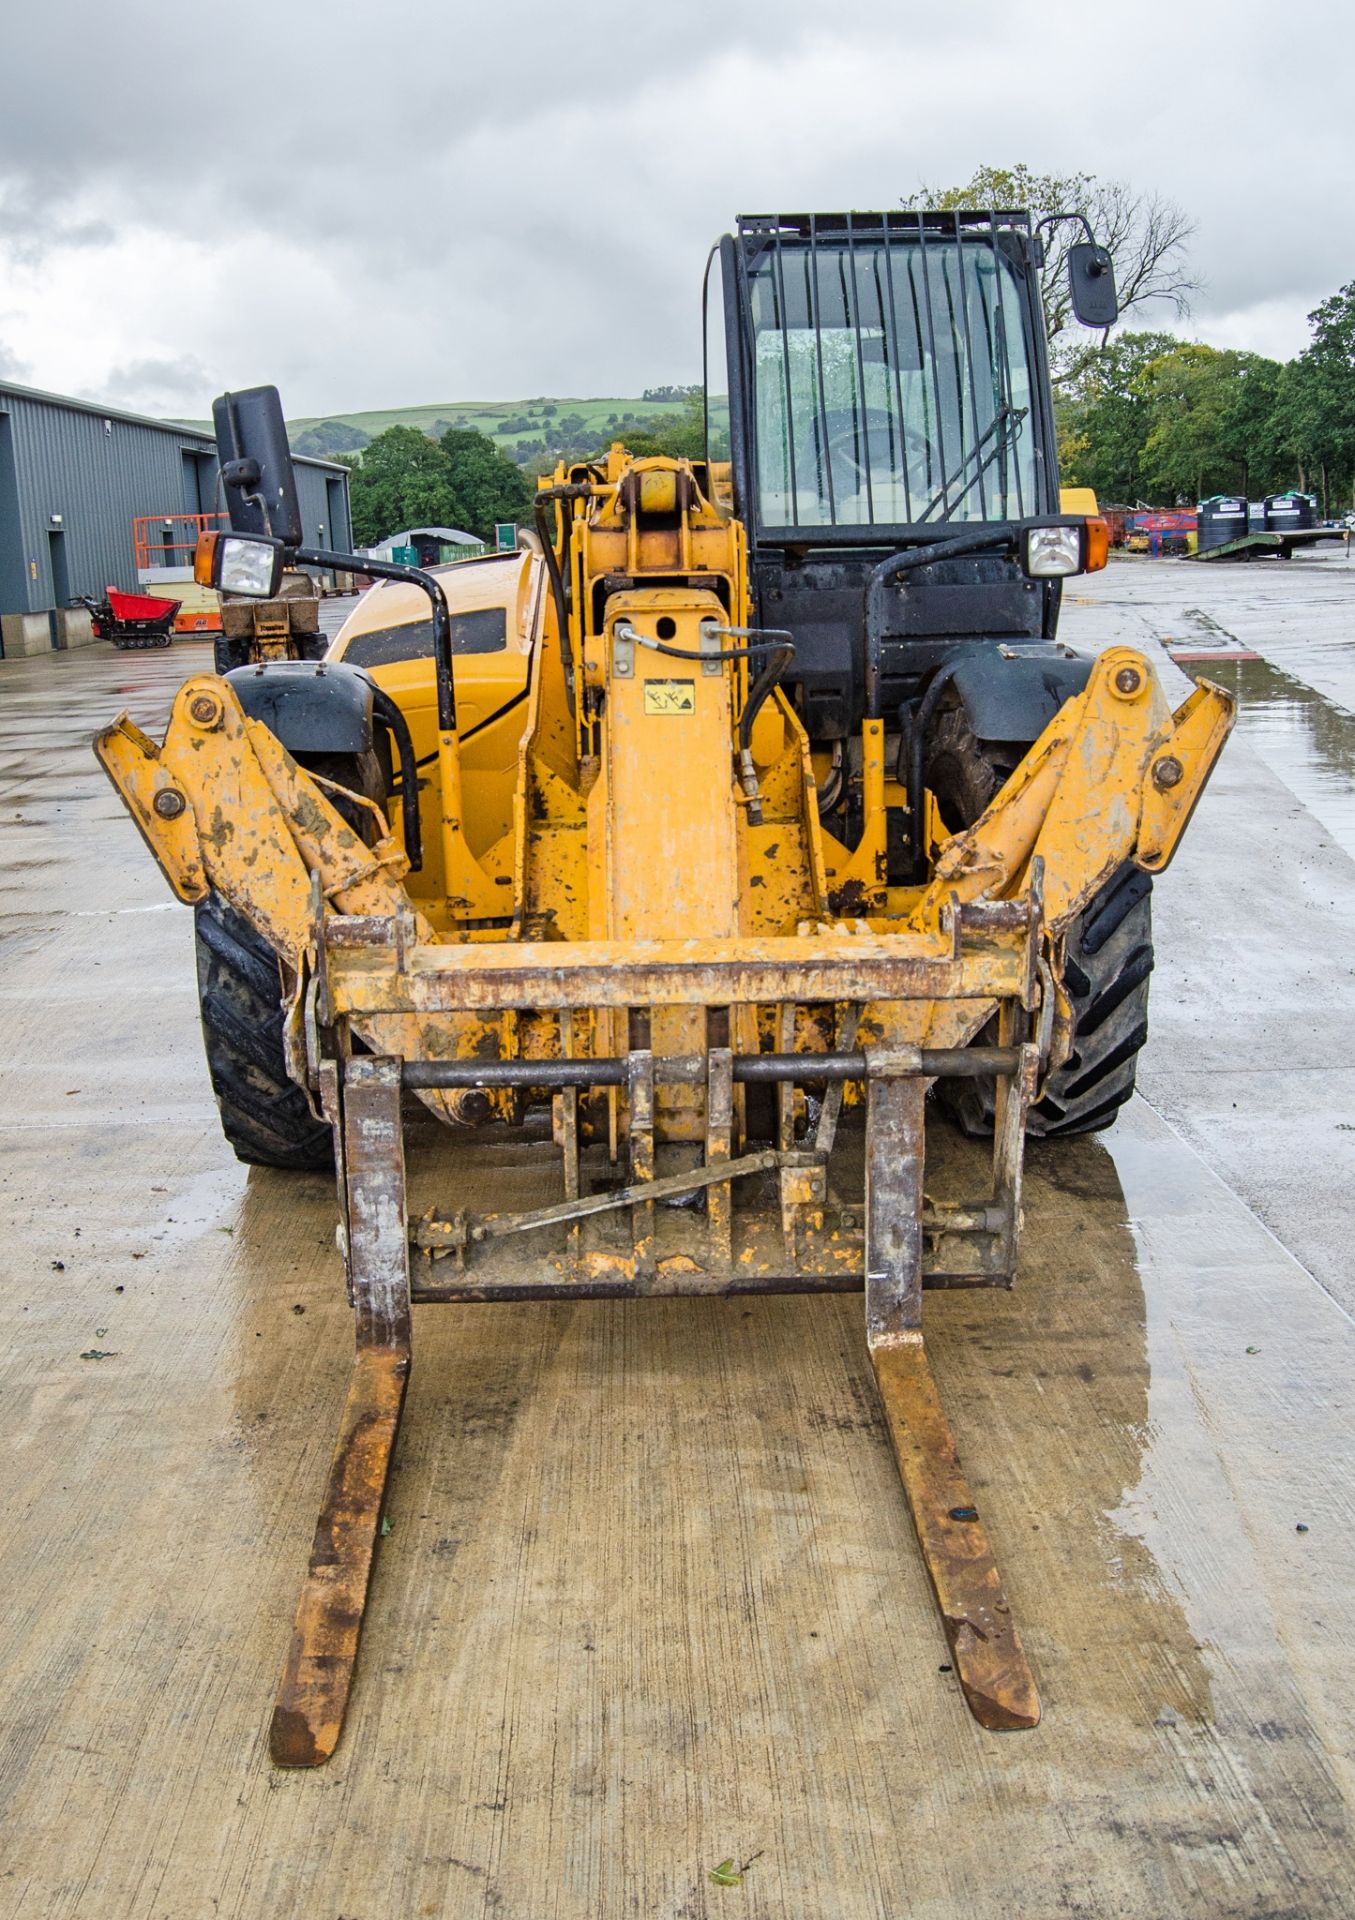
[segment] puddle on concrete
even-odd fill
[[[1343,1365],[1337,1323],[1298,1265],[1268,1251],[1247,1208],[1158,1121],[1143,1122],[1138,1100],[1106,1141],[1122,1190],[1144,1292],[1148,1391],[1140,1474],[1107,1518],[1125,1538],[1135,1540],[1183,1608],[1211,1681],[1219,1746],[1201,1758],[1243,1833],[1254,1815],[1294,1789],[1312,1825],[1346,1840],[1350,1769],[1340,1681],[1330,1686],[1322,1617],[1304,1606],[1305,1580],[1301,1520],[1344,1532],[1345,1520],[1323,1508],[1327,1487],[1344,1485],[1339,1457],[1348,1434],[1327,1369]],[[1282,1783],[1271,1768],[1270,1744],[1289,1743],[1280,1771]],[[1313,1458],[1326,1461],[1326,1475],[1310,1471]],[[1244,1385],[1238,1367],[1256,1372]]]
[[[1236,696],[1240,704],[1236,731],[1326,829],[1340,847],[1355,859],[1355,717],[1293,676],[1263,660],[1221,658],[1215,661],[1195,660],[1181,665],[1195,679],[1207,678]]]
[[[187,1245],[215,1229],[234,1234],[240,1213],[242,1189],[246,1170],[233,1164],[209,1169],[185,1181],[167,1201],[164,1215],[149,1237],[157,1247],[166,1249]]]

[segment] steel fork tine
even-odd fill
[[[338,1439],[270,1731],[270,1757],[280,1766],[311,1767],[327,1761],[338,1744],[353,1678],[386,1487],[411,1365],[409,1270],[399,1061],[375,1057],[351,1060],[345,1066],[342,1098],[349,1223],[349,1269],[356,1319],[356,1350]]]

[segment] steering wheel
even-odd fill
[[[909,455],[928,460],[933,452],[926,435],[902,423],[884,409],[834,409],[817,419],[814,440],[797,464],[800,469],[797,479],[806,489],[818,483],[817,458],[819,431],[825,434],[825,459],[835,479],[840,472],[846,476],[853,492],[866,489],[868,476],[873,485],[895,481],[906,487],[914,486],[915,476],[906,471]],[[882,447],[892,448],[892,464],[884,470],[861,457],[863,440],[873,454]]]

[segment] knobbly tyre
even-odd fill
[[[322,661],[276,659],[186,681],[160,746],[122,717],[99,738],[97,752],[179,898],[195,904],[207,1055],[227,1137],[243,1159],[282,1169],[334,1166],[357,1349],[336,1452],[271,1730],[275,1762],[316,1765],[340,1735],[411,1357],[411,1303],[824,1290],[864,1290],[867,1344],[918,1537],[967,1704],[985,1728],[1034,1727],[1038,1694],[929,1369],[920,1314],[925,1287],[1011,1286],[1015,1274],[1024,1138],[1105,1127],[1131,1091],[1151,965],[1148,885],[1170,859],[1234,718],[1229,697],[1204,684],[1173,714],[1148,660],[1125,647],[1080,660],[1055,640],[1061,581],[1105,563],[1108,532],[1087,501],[1061,503],[1038,281],[1042,236],[1022,213],[744,217],[712,253],[706,309],[708,381],[706,459],[631,458],[619,445],[542,483],[525,549],[428,573],[304,548],[279,397],[270,387],[223,396],[215,412],[232,528],[200,545],[200,578],[271,606],[285,565],[360,567],[378,578]],[[924,1195],[926,1096],[992,1137],[992,1184],[966,1205]],[[1109,260],[1087,235],[1069,265],[1078,317],[1102,327],[1115,317]],[[443,1150],[405,1157],[405,1095],[447,1122]],[[496,1172],[493,1207],[476,1157],[508,1137],[536,1149]]]

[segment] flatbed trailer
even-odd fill
[[[1188,557],[1198,561],[1211,561],[1227,559],[1252,560],[1272,553],[1287,559],[1292,557],[1296,548],[1308,546],[1324,540],[1346,540],[1349,536],[1344,528],[1321,527],[1282,532],[1264,531],[1251,533],[1228,543],[1196,552]]]

